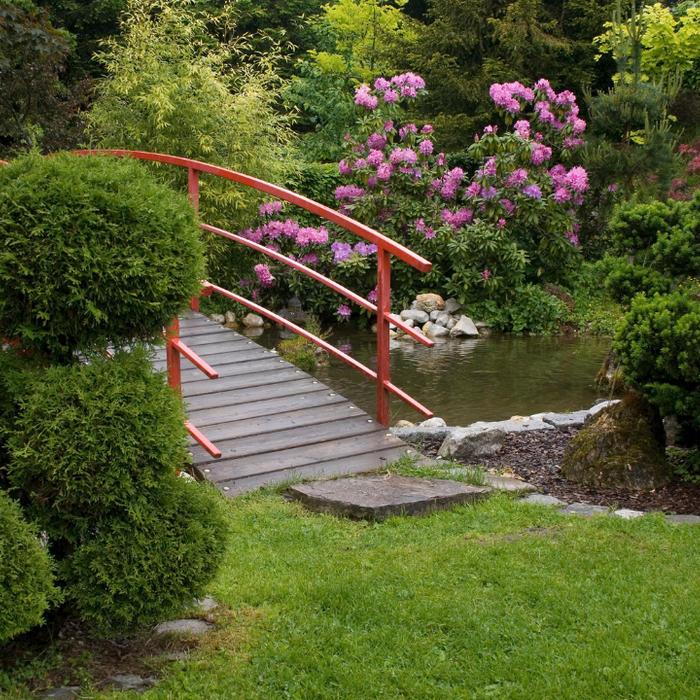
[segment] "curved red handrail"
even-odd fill
[[[77,155],[109,155],[163,163],[187,168],[189,173],[189,190],[192,203],[197,207],[199,194],[199,172],[204,172],[236,182],[289,202],[336,224],[376,245],[378,269],[377,280],[377,306],[327,277],[290,258],[223,229],[200,223],[201,228],[248,246],[293,268],[320,282],[377,315],[377,372],[372,371],[353,358],[282,317],[237,294],[205,281],[203,295],[215,291],[254,310],[310,340],[357,369],[377,383],[377,420],[384,425],[389,425],[389,411],[388,394],[393,393],[424,415],[432,417],[433,413],[390,382],[389,375],[389,328],[392,323],[426,346],[433,347],[433,342],[390,313],[390,255],[394,255],[425,274],[432,269],[432,263],[393,240],[363,224],[319,203],[278,186],[238,172],[192,159],[155,153],[117,149],[93,149],[73,152]],[[179,358],[182,351],[195,355],[178,340],[177,318],[168,333],[168,366],[171,384],[179,388]],[[192,426],[191,434],[210,452],[216,448]],[[195,364],[211,375],[213,370],[195,356]]]

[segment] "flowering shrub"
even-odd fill
[[[345,152],[337,167],[348,182],[334,191],[341,210],[431,260],[435,267],[427,276],[398,261],[392,267],[393,300],[405,303],[420,289],[430,287],[465,302],[511,298],[528,284],[561,280],[580,259],[577,212],[589,187],[587,172],[581,166],[565,167],[587,126],[580,116],[575,96],[567,90],[557,94],[545,79],[528,88],[518,83],[493,84],[490,95],[514,129],[500,135],[496,126],[488,126],[467,150],[475,166],[470,173],[459,167],[448,168],[446,155],[435,152],[432,126],[404,123],[405,108],[426,92],[424,80],[410,72],[389,79],[378,77],[371,88],[367,83],[355,89],[355,103],[360,113],[355,134],[345,136]],[[293,220],[277,221],[280,203],[261,206],[262,225],[243,234],[278,250],[281,241],[296,259],[312,264],[335,278],[345,277],[367,289],[374,285],[374,263],[367,262],[376,249],[364,242],[349,243],[349,233],[299,227]],[[255,293],[272,290],[276,276],[268,264],[255,267],[257,277]],[[350,316],[348,306],[337,307],[337,297],[324,308],[317,304],[329,298],[315,293],[311,308],[318,311],[334,309],[343,318]],[[292,273],[290,287],[309,300]]]

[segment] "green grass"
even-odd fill
[[[270,490],[235,499],[230,505],[233,541],[212,595],[239,613],[229,643],[224,633],[184,662],[174,663],[158,687],[141,696],[144,700],[317,699],[522,699],[591,700],[599,698],[687,699],[700,697],[700,527],[671,525],[659,514],[630,521],[609,517],[586,519],[562,515],[550,508],[517,502],[500,494],[480,504],[422,518],[393,518],[381,524],[358,523],[310,513]]]

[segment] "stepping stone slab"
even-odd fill
[[[643,516],[645,514],[644,512],[630,509],[619,509],[615,511],[610,515],[622,518],[627,520]]]
[[[79,694],[81,690],[81,686],[64,686],[40,692],[38,697],[55,700],[71,700]]]
[[[290,497],[299,501],[310,510],[356,519],[376,520],[380,521],[395,515],[425,515],[431,512],[484,499],[491,490],[486,487],[476,487],[448,480],[419,478],[392,475],[387,476],[365,476],[295,485],[288,488],[287,492]]]
[[[559,507],[568,505],[567,503],[550,495],[534,493],[522,499],[522,502]]]
[[[212,624],[200,619],[180,619],[159,624],[154,631],[154,635],[175,634],[202,634],[208,632],[213,626]]]
[[[560,511],[566,514],[578,515],[588,517],[598,514],[608,514],[610,509],[604,506],[592,505],[581,503],[574,503],[565,508]]]
[[[505,434],[526,432],[538,430],[555,430],[554,426],[541,420],[526,419],[522,420],[513,420],[508,420],[493,422],[477,422],[469,426],[469,428],[479,428],[498,429],[503,430]]]
[[[537,491],[536,487],[529,483],[518,479],[489,474],[485,474],[485,483],[495,489],[508,491],[511,492],[527,492],[532,493]]]
[[[667,520],[674,523],[683,524],[700,524],[700,516],[692,515],[682,515],[671,515],[667,516]]]
[[[559,430],[567,430],[571,428],[577,429],[582,428],[586,420],[590,415],[589,410],[583,410],[568,414],[549,413],[541,417],[544,422],[553,426]]]
[[[152,677],[143,678],[135,674],[117,674],[106,679],[106,683],[112,684],[115,690],[143,692],[153,687],[156,683],[156,679]]]

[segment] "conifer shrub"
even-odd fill
[[[619,325],[614,344],[615,352],[623,367],[626,381],[642,392],[649,402],[657,406],[663,416],[675,415],[685,429],[686,440],[697,443],[700,432],[700,304],[688,291],[679,290],[673,293],[649,298],[639,294],[632,302],[631,308]]]
[[[205,588],[215,574],[228,537],[224,498],[211,485],[199,484],[172,475],[161,481],[157,490],[152,490],[143,510],[111,519],[93,536],[64,561],[62,572],[67,582],[67,593],[75,602],[82,617],[104,634],[111,636],[128,633],[140,626],[167,619],[204,594]]]
[[[52,563],[49,556],[38,539],[35,529],[23,518],[20,506],[4,492],[0,491],[0,643],[5,641],[41,622],[43,614],[50,604],[60,599],[60,593],[53,583]]]
[[[78,157],[63,153],[47,159],[32,154],[0,169],[0,336],[17,339],[22,347],[49,356],[53,362],[72,362],[76,350],[87,352],[104,349],[110,342],[120,347],[135,340],[152,340],[168,322],[187,306],[188,299],[199,292],[203,271],[203,245],[200,240],[195,211],[186,197],[160,184],[136,161],[99,156]]]
[[[36,376],[19,401],[21,409],[8,440],[9,463],[6,468],[9,482],[20,494],[27,513],[49,536],[75,545],[115,517],[125,513],[138,514],[146,505],[150,490],[158,488],[163,478],[182,466],[186,455],[187,438],[182,402],[166,383],[163,373],[154,373],[147,350],[136,346],[129,352],[119,352],[111,359],[93,358],[91,365],[67,365],[50,367]]]

